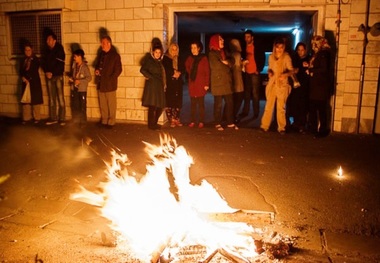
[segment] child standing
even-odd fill
[[[71,87],[72,111],[72,115],[74,122],[79,122],[80,127],[85,127],[87,120],[86,108],[87,100],[87,90],[88,84],[92,79],[89,68],[87,64],[84,59],[84,51],[81,49],[77,49],[79,50],[74,51],[73,56],[74,61],[72,69],[72,74],[69,80]]]

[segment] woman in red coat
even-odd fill
[[[188,82],[189,92],[191,103],[191,121],[189,127],[194,128],[196,120],[197,110],[199,110],[198,127],[203,128],[204,127],[205,107],[204,98],[209,88],[210,71],[209,64],[207,56],[201,53],[203,46],[200,41],[193,41],[190,46],[192,55],[187,58],[185,62],[185,66],[188,77]]]

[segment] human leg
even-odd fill
[[[199,109],[199,121],[200,123],[204,123],[205,115],[205,98],[203,95],[202,97],[198,97],[197,100],[198,105]]]
[[[253,118],[255,119],[259,116],[260,110],[260,95],[261,79],[259,74],[251,74],[252,88],[253,107],[253,111],[254,113]]]
[[[244,103],[242,112],[240,113],[240,117],[244,117],[248,115],[249,114],[251,98],[252,98],[252,88],[253,90],[252,76],[253,74],[244,73]]]
[[[286,116],[286,107],[287,95],[285,94],[278,94],[276,101],[276,110],[277,128],[278,132],[285,132],[287,123]]]
[[[31,120],[32,120],[32,111],[31,104],[22,104],[22,118],[23,122],[27,122]]]
[[[108,105],[108,119],[107,123],[110,127],[111,126],[115,125],[116,121],[116,112],[117,106],[116,91],[112,91],[110,92],[106,92],[107,99]]]
[[[53,80],[55,83],[57,93],[57,97],[59,105],[59,121],[61,122],[65,122],[65,118],[66,112],[64,95],[64,91],[63,76],[57,76],[59,77],[54,77]]]
[[[72,119],[74,123],[79,121],[79,97],[78,90],[79,89],[75,88],[71,90],[71,105],[72,115]]]
[[[57,98],[57,91],[55,81],[54,83],[53,79],[46,79],[47,88],[49,104],[49,115],[50,121],[57,121],[57,108],[56,104]]]
[[[79,92],[79,102],[80,118],[80,122],[81,124],[85,124],[87,121],[87,92]]]
[[[33,116],[36,123],[37,123],[41,120],[41,116],[40,111],[41,105],[39,104],[35,105],[32,105]]]
[[[98,96],[99,100],[99,104],[101,115],[101,124],[106,125],[108,124],[108,108],[106,96],[106,92],[100,92],[99,90]]]
[[[216,125],[221,125],[222,119],[222,111],[223,97],[221,96],[214,96],[214,121]]]
[[[275,104],[276,98],[275,88],[270,88],[272,87],[267,86],[266,98],[266,102],[263,115],[261,119],[261,123],[260,128],[266,131],[268,130],[272,121],[273,116],[273,112]]]
[[[231,125],[234,124],[233,106],[233,96],[234,95],[231,94],[223,96],[225,103],[225,108],[224,112],[226,116],[227,125]]]
[[[155,123],[155,107],[153,106],[149,106],[148,109],[148,128],[150,129],[154,129]]]
[[[318,102],[314,100],[310,100],[309,115],[309,126],[310,124],[309,131],[314,134],[318,132]]]

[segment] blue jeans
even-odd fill
[[[57,120],[61,121],[65,121],[65,106],[64,93],[63,76],[54,76],[50,79],[46,79],[48,95],[49,99],[49,115],[51,120]],[[57,101],[58,100],[59,106],[58,115],[58,119],[57,116]]]

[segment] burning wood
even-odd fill
[[[219,248],[212,253],[203,261],[200,262],[203,263],[209,263],[214,256],[218,253],[219,253],[229,260],[233,262],[234,263],[250,263],[250,261],[237,253],[229,250],[230,249],[224,248]]]
[[[238,209],[231,208],[211,184],[204,180],[195,186],[190,183],[189,169],[193,162],[192,157],[188,154],[183,146],[179,146],[174,139],[163,134],[160,138],[161,145],[157,146],[145,143],[147,152],[151,160],[147,166],[146,175],[141,179],[129,174],[126,168],[130,163],[126,154],[121,153],[119,149],[111,151],[113,158],[112,162],[107,165],[107,181],[101,184],[97,192],[92,192],[80,186],[79,192],[71,195],[71,199],[84,202],[95,206],[99,208],[103,217],[107,218],[111,222],[110,228],[118,234],[118,238],[126,242],[117,242],[118,247],[125,245],[131,250],[134,256],[143,262],[159,263],[167,263],[178,257],[187,256],[181,248],[190,247],[196,248],[191,262],[197,262],[203,259],[202,263],[208,263],[218,254],[230,262],[237,263],[250,263],[249,259],[258,255],[258,251],[262,252],[263,247],[269,251],[269,245],[263,246],[257,250],[253,236],[256,232],[253,227],[243,222],[217,222],[204,216],[204,214],[219,213],[234,213]],[[279,243],[280,247],[271,252],[275,256],[288,252],[289,248],[285,249],[285,243]],[[103,244],[108,242],[103,235]],[[208,256],[210,248],[214,248]],[[170,189],[176,189],[174,194]]]

